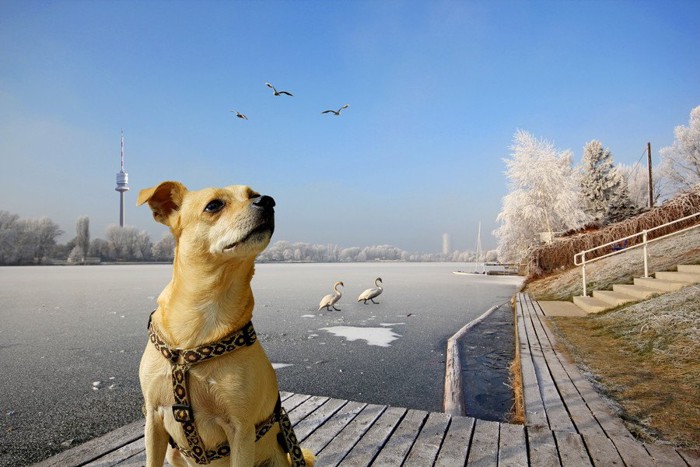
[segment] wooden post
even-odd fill
[[[653,188],[652,171],[651,147],[651,144],[649,141],[647,144],[647,151],[648,173],[648,193],[649,197],[648,202],[649,209],[653,208],[654,204]]]

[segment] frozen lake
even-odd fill
[[[332,264],[259,264],[253,282],[256,303],[254,321],[261,343],[276,367],[281,390],[435,411],[442,410],[445,344],[448,337],[492,306],[507,302],[520,285],[520,277],[451,274],[456,269],[470,270],[463,264],[439,263],[336,263]],[[74,267],[0,267],[0,394],[0,413],[3,419],[0,465],[14,465],[28,453],[46,454],[81,442],[140,418],[142,401],[137,377],[138,363],[146,341],[146,323],[158,295],[170,278],[171,265],[117,265]],[[321,297],[331,292],[334,281],[345,282],[338,312],[316,311]],[[377,305],[356,303],[358,294],[373,285],[376,276],[383,279],[385,289]]]

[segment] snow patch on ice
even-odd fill
[[[301,316],[303,318],[313,318],[316,316],[312,314],[306,314]]]
[[[399,322],[397,323],[379,323],[379,325],[385,327],[389,327],[401,325],[405,325],[407,323],[403,322]]]
[[[329,332],[337,336],[344,337],[349,341],[353,341],[361,339],[366,340],[368,345],[384,347],[389,347],[392,342],[402,336],[393,332],[391,328],[382,327],[378,328],[368,327],[340,326],[321,328],[320,330]]]
[[[279,369],[287,367],[293,366],[293,364],[279,363],[272,363],[273,369]]]

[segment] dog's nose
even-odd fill
[[[273,198],[269,196],[265,195],[264,195],[257,198],[253,201],[253,205],[256,207],[263,209],[269,209],[273,208],[276,204]]]

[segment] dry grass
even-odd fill
[[[539,247],[532,251],[528,257],[527,266],[528,281],[536,279],[556,272],[560,272],[574,267],[573,261],[574,255],[580,252],[635,234],[696,213],[700,211],[700,186],[692,191],[678,196],[658,207],[654,208],[649,211],[619,223],[613,224],[597,230],[589,230],[562,238],[550,244]],[[649,234],[649,240],[697,223],[696,219],[676,225],[671,231],[666,228],[657,230]],[[588,260],[611,252],[613,248],[609,246],[597,250],[586,256]],[[630,238],[626,246],[630,246],[640,242]]]
[[[609,312],[582,318],[552,318],[555,329],[560,336],[560,340],[598,389],[618,407],[621,416],[630,430],[642,439],[649,441],[658,440],[676,445],[696,448],[700,446],[700,316],[700,285],[691,285],[683,289]]]
[[[520,346],[517,325],[514,328],[515,356],[509,368],[509,387],[513,390],[514,400],[513,406],[509,415],[508,419],[510,423],[521,424],[525,424],[525,413],[522,376],[520,352]],[[513,317],[513,322],[516,323],[516,313],[515,300],[512,301]]]

